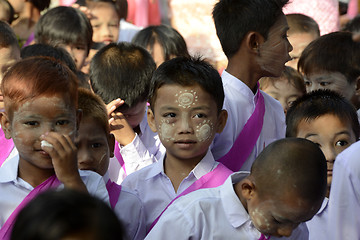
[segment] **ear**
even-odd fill
[[[148,124],[150,128],[153,132],[157,132],[156,123],[155,124],[155,119],[153,111],[149,108],[148,109],[147,114],[147,118]]]
[[[355,81],[355,87],[356,95],[360,95],[360,76],[358,76]]]
[[[246,34],[244,39],[245,39],[246,42],[245,43],[246,46],[249,51],[255,54],[259,54],[260,45],[265,41],[264,37],[259,33],[257,32],[251,31]]]
[[[80,124],[82,117],[83,114],[82,109],[77,109],[76,116],[76,129],[78,132]]]
[[[115,140],[115,138],[113,134],[109,134],[108,137],[108,143],[110,154],[111,159],[113,157],[114,157]]]
[[[223,109],[219,114],[217,124],[216,133],[221,133],[223,130],[225,126],[227,121],[228,115],[227,111]]]
[[[242,182],[241,180],[240,190],[242,197],[247,201],[251,199],[256,195],[256,191],[254,182],[248,177],[249,178],[245,178]]]
[[[4,112],[0,112],[0,121],[1,127],[5,135],[6,140],[7,139],[11,139],[11,123],[9,119],[7,114]]]

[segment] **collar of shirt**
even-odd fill
[[[13,157],[4,162],[4,163],[0,168],[0,182],[3,183],[14,181],[16,181],[17,177],[18,168],[19,160],[19,156],[18,154]]]
[[[220,189],[221,199],[224,209],[226,215],[229,221],[234,228],[237,228],[246,223],[252,222],[246,210],[242,204],[239,198],[236,194],[233,185],[234,184],[240,181],[250,174],[248,172],[242,171],[238,172],[232,174],[225,182]]]
[[[211,171],[217,166],[218,162],[215,161],[211,152],[209,148],[207,152],[204,157],[195,167],[189,174],[188,177],[192,174],[198,179],[200,178]],[[165,156],[161,158],[158,162],[152,164],[155,164],[153,168],[150,171],[146,179],[147,180],[160,174],[165,175],[166,175],[164,171],[164,160],[166,156],[165,154]]]
[[[317,213],[317,214],[321,214],[326,208],[328,204],[329,199],[326,197],[325,197],[319,210]]]

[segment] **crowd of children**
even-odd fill
[[[348,24],[349,29],[320,36],[319,26],[311,17],[301,14],[284,14],[283,10],[290,0],[220,0],[214,5],[212,16],[218,37],[228,61],[226,69],[221,72],[200,56],[190,56],[184,39],[178,31],[167,25],[148,26],[137,32],[130,42],[119,42],[124,15],[124,1],[102,0],[77,1],[74,6],[56,6],[40,13],[49,7],[50,1],[28,0],[0,0],[0,239],[110,239],[255,239],[360,239],[360,221],[356,211],[360,209],[360,164],[358,160],[360,127],[357,111],[360,107],[360,41],[358,41],[356,19]]]

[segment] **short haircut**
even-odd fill
[[[42,43],[51,45],[56,46],[60,44],[83,44],[87,46],[88,51],[90,50],[92,42],[92,38],[93,32],[92,27],[89,20],[85,14],[79,10],[71,7],[60,6],[51,9],[41,16],[35,28],[35,39],[37,43]]]
[[[10,119],[12,119],[13,112],[17,110],[24,102],[29,101],[42,96],[48,96],[61,95],[68,98],[71,104],[73,104],[74,108],[77,108],[77,101],[78,93],[77,95],[78,82],[76,76],[69,68],[53,58],[45,57],[31,57],[19,61],[12,66],[6,73],[4,76],[1,87],[1,91],[4,97],[5,110],[9,115]]]
[[[217,34],[220,41],[223,51],[228,58],[230,58],[238,51],[245,36],[249,31],[254,31],[259,33],[266,39],[267,39],[269,31],[281,14],[283,14],[282,10],[283,6],[290,0],[220,0],[215,6],[212,12]]]
[[[157,97],[157,90],[164,85],[173,85],[175,84],[183,86],[191,86],[197,84],[213,98],[217,106],[218,114],[222,110],[224,98],[224,92],[221,78],[217,70],[208,63],[200,58],[184,57],[178,57],[162,63],[155,72],[151,80],[150,101],[150,106],[153,111]]]
[[[181,56],[190,57],[188,52],[186,43],[184,39],[178,31],[171,27],[166,25],[161,25],[159,26],[150,26],[143,29],[138,32],[134,37],[132,42],[146,49],[149,48],[151,53],[153,52],[153,48],[156,42],[160,44],[162,48],[163,52],[164,59],[165,61],[169,60],[173,57],[177,57]]]
[[[359,32],[360,32],[360,14],[359,14],[351,20],[344,26],[342,30],[345,31],[354,32],[352,33]]]
[[[99,96],[87,89],[83,88],[79,88],[78,97],[78,108],[82,110],[82,119],[90,118],[96,121],[99,126],[99,127],[103,128],[104,132],[104,134],[110,134],[110,129],[108,121],[107,109],[105,104]]]
[[[10,25],[6,22],[2,21],[0,21],[0,48],[5,48],[13,46],[17,47],[19,50],[20,52],[20,47],[18,43],[18,40],[13,30]]]
[[[255,160],[252,166],[250,175],[254,180],[260,196],[266,197],[277,195],[281,196],[285,193],[295,193],[299,199],[311,202],[321,202],[325,197],[327,186],[327,167],[325,157],[320,148],[314,143],[308,140],[300,138],[285,138],[272,143],[265,148]]]
[[[146,102],[148,99],[150,83],[151,78],[156,66],[154,61],[149,53],[143,48],[130,43],[120,42],[122,43],[111,43],[99,50],[94,56],[91,61],[90,68],[90,80],[93,91],[101,97],[106,104],[120,97],[125,103],[117,109],[121,111],[131,108],[141,102]]]
[[[310,43],[304,50],[299,58],[298,67],[299,71],[306,75],[315,72],[327,71],[328,72],[339,72],[344,75],[349,83],[353,83],[360,75],[360,42],[353,41],[351,32],[333,32],[328,34],[324,35]]]
[[[306,15],[297,13],[293,13],[295,14],[287,14],[286,17],[289,27],[288,33],[289,35],[297,33],[308,33],[313,34],[318,37],[320,36],[320,31],[319,26],[316,21],[312,18]]]
[[[9,4],[8,0],[0,0],[0,8],[5,12],[6,16],[5,16],[7,20],[5,21],[10,24],[11,24],[14,19],[14,15],[15,15],[14,9],[10,3]]]
[[[30,2],[40,11],[42,11],[49,7],[50,5],[51,0],[29,0],[29,2]]]
[[[284,71],[283,72],[280,77],[265,77],[261,78],[259,82],[260,84],[260,89],[264,89],[268,87],[270,85],[274,85],[276,81],[280,81],[287,80],[289,84],[290,84],[296,88],[296,89],[304,94],[306,93],[306,85],[305,87],[303,76],[296,70],[291,67],[287,66],[286,66]]]
[[[326,90],[320,89],[306,94],[296,100],[287,112],[286,119],[286,137],[296,137],[298,132],[298,127],[301,121],[311,121],[316,119],[324,115],[329,114],[333,115],[337,117],[341,120],[350,124],[356,138],[359,139],[360,128],[357,114],[356,110],[352,104],[346,99],[339,94],[330,90]]]
[[[64,189],[59,191],[49,190],[41,193],[32,200],[21,210],[16,218],[11,237],[12,240],[35,240],[64,239],[73,234],[84,236],[92,236],[92,239],[115,240],[120,240],[125,239],[125,231],[120,221],[110,207],[103,201],[89,194],[69,189]]]

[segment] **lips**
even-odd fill
[[[179,148],[183,149],[187,149],[192,147],[195,143],[196,145],[196,141],[190,140],[178,140],[173,143],[176,144]]]

